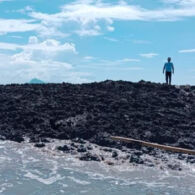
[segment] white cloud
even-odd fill
[[[34,19],[4,19],[0,18],[0,35],[6,35],[4,34],[19,32],[17,33],[28,32],[34,32],[38,34],[39,36],[44,37],[51,37],[49,36],[56,37],[68,37],[69,35],[68,33],[60,32],[62,31],[58,30],[59,24],[52,23],[44,21],[38,21]]]
[[[111,26],[107,26],[107,30],[111,32],[112,32],[116,29],[115,28]]]
[[[18,65],[33,66],[30,68],[37,69],[35,68],[42,69],[44,68],[47,73],[49,69],[52,69],[61,68],[61,70],[66,69],[66,70],[70,70],[74,68],[73,67],[71,64],[63,62],[57,61],[55,61],[51,59],[47,60],[45,59],[41,60],[37,60],[33,59],[33,57],[32,53],[23,52],[16,54],[12,56],[11,56],[10,60],[11,59],[10,63],[16,65],[16,64]]]
[[[39,42],[37,37],[36,36],[33,36],[29,37],[29,44],[38,44],[38,42]]]
[[[64,38],[70,36],[70,34],[66,32],[63,32],[59,30],[58,29],[59,26],[57,24],[49,23],[50,22],[46,23],[43,21],[42,23],[41,21],[39,28],[36,29],[37,34],[41,37],[43,38],[48,37],[59,37]]]
[[[42,22],[42,24],[53,24],[61,26],[67,23],[71,22],[76,23],[80,25],[80,29],[75,31],[81,36],[91,35],[95,36],[101,34],[100,29],[96,29],[97,24],[99,24],[103,22],[106,26],[107,31],[114,31],[114,27],[112,27],[113,21],[136,21],[134,20],[141,21],[172,21],[181,19],[185,17],[195,17],[195,6],[184,6],[185,4],[192,5],[193,1],[188,0],[188,3],[186,3],[183,1],[176,1],[182,6],[178,7],[173,7],[154,9],[153,10],[145,9],[139,6],[134,6],[128,3],[120,2],[116,4],[112,4],[104,3],[101,1],[75,1],[74,3],[70,3],[63,6],[61,12],[54,14],[49,14],[32,11],[30,14],[31,17]],[[54,26],[57,28],[59,26]],[[173,2],[174,1],[168,1]]]
[[[187,49],[185,50],[180,50],[179,53],[195,53],[195,49]]]
[[[89,73],[77,71],[72,64],[64,62],[57,61],[52,59],[52,58],[40,60],[41,59],[34,59],[32,54],[22,52],[12,56],[4,54],[0,54],[0,62],[1,60],[0,67],[1,71],[0,72],[1,84],[16,83],[23,83],[28,82],[33,78],[38,78],[46,82],[66,82],[77,83],[90,82],[91,80],[89,79],[91,75]]]
[[[23,52],[18,54],[11,57],[10,60],[10,64],[12,66],[6,68],[11,69],[11,73],[7,76],[9,79],[9,83],[11,80],[11,76],[16,78],[13,82],[26,82],[32,79],[33,78],[38,78],[47,82],[61,82],[66,81],[64,82],[78,83],[90,81],[86,78],[90,75],[88,73],[80,72],[76,71],[73,66],[72,64],[53,60],[52,58],[47,60],[46,59],[40,60],[33,59],[33,55],[24,53]]]
[[[18,64],[29,65],[33,67],[39,66],[40,67],[45,67],[49,66],[50,68],[53,67],[59,67],[68,69],[72,69],[72,65],[71,65],[67,63],[63,63],[55,60],[55,56],[61,52],[67,52],[76,53],[76,50],[74,44],[67,43],[63,44],[53,39],[48,39],[41,42],[39,42],[38,38],[35,36],[30,36],[28,44],[24,45],[11,44],[5,43],[0,43],[0,49],[8,49],[13,50],[20,49],[23,51],[18,52],[12,56],[11,57],[10,63],[13,64]]]
[[[33,78],[38,78],[47,82],[64,82],[62,81],[74,83],[89,82],[89,73],[77,71],[74,66],[70,63],[62,61],[59,61],[58,56],[61,52],[64,55],[75,54],[76,52],[75,45],[71,43],[66,43],[62,44],[56,40],[52,39],[47,39],[41,42],[39,40],[36,36],[29,37],[29,42],[25,45],[14,44],[4,43],[0,43],[0,50],[11,50],[15,52],[13,55],[9,54],[0,54],[0,69],[1,69],[0,73],[1,83],[21,83],[30,81]]]
[[[31,51],[35,51],[50,52],[56,53],[57,52],[64,51],[68,52],[77,53],[75,46],[73,43],[66,43],[62,44],[58,41],[54,39],[46,39],[45,41],[41,42],[39,42],[37,37],[35,36],[33,36],[29,38],[29,43],[25,45],[15,44],[10,43],[0,42],[0,50],[15,50],[19,49]]]
[[[95,57],[91,56],[86,56],[85,55],[84,60],[89,61],[95,59]]]
[[[16,12],[23,14],[25,14],[25,13],[33,11],[33,8],[30,6],[26,6],[25,8],[17,10]]]
[[[98,30],[94,29],[83,29],[75,31],[75,33],[81,36],[96,36],[101,34]]]
[[[140,54],[141,57],[148,58],[152,58],[158,56],[160,54],[154,53],[143,53],[145,54]]]
[[[0,34],[4,34],[16,32],[22,32],[35,31],[39,29],[40,29],[40,24],[34,22],[34,20],[30,20],[14,19],[0,19]]]
[[[101,63],[105,63],[103,64],[107,65],[105,64],[109,65],[107,64],[112,65],[116,65],[132,62],[140,62],[140,61],[139,59],[131,58],[126,58],[113,61],[105,60],[100,60],[100,61],[96,58],[92,56],[86,56],[85,55],[84,60],[88,61],[95,60],[95,58],[97,62],[101,64]]]
[[[118,40],[114,38],[110,37],[104,37],[104,39],[105,39],[112,42],[118,42]]]
[[[129,3],[122,1],[117,2],[119,3],[102,3],[104,2],[99,0],[93,1],[87,1],[79,0],[72,3],[68,3],[61,7],[61,11],[57,13],[53,14],[43,13],[34,11],[30,6],[25,7],[21,12],[29,15],[34,20],[25,20],[17,19],[19,20],[0,19],[0,34],[4,34],[14,32],[22,32],[33,31],[37,32],[39,36],[46,37],[66,37],[73,33],[76,33],[81,36],[95,36],[103,34],[106,30],[111,32],[115,30],[113,26],[113,21],[173,21],[182,19],[186,17],[195,17],[195,0],[161,0],[169,6],[153,9],[147,9],[139,5],[137,6],[131,4],[133,2]],[[71,25],[71,28],[63,28],[67,25]],[[66,32],[63,32],[63,29],[66,29]],[[176,5],[178,6],[171,6]]]
[[[132,68],[132,64],[140,62],[140,60],[138,59],[131,58],[127,58],[115,60],[109,60],[94,58],[97,59],[92,61],[94,62],[90,62],[90,66],[86,65],[83,66],[96,69],[99,68],[126,68],[124,67],[128,68],[127,65],[131,65]]]
[[[194,6],[195,4],[195,0],[163,0],[164,3],[172,4],[180,6]]]
[[[140,60],[138,59],[129,58],[125,58],[121,60],[118,61],[121,62],[140,62]]]
[[[123,58],[125,59],[112,60],[114,61],[108,60],[102,60],[98,63],[103,65],[106,66],[117,66],[130,63],[137,63],[141,61],[139,59],[129,58]]]

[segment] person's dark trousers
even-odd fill
[[[166,72],[166,83],[170,85],[171,85],[171,81],[172,73],[170,72]]]

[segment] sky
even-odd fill
[[[175,67],[175,73],[173,76],[173,84],[180,85],[186,84],[195,85],[195,0],[124,0],[120,1],[114,0],[57,0],[53,1],[43,0],[0,0],[0,84],[21,83],[25,83],[34,78],[40,79],[46,82],[59,83],[63,82],[78,83],[84,83],[107,80],[123,80],[137,82],[141,80],[162,83],[165,79],[162,72],[164,64],[169,56],[171,57]]]

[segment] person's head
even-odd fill
[[[168,57],[167,61],[168,59],[168,62],[171,62],[171,57]]]

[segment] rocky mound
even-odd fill
[[[191,149],[195,149],[195,86],[182,86],[178,87],[141,81],[136,83],[121,81],[105,81],[105,82],[76,85],[64,83],[62,84],[38,84],[10,85],[0,86],[0,135],[1,139],[7,139],[20,142],[25,137],[29,137],[31,142],[43,142],[48,140],[45,138],[70,139],[81,138],[102,146],[121,148],[125,144],[113,141],[109,139],[110,135],[124,136],[147,141]],[[125,145],[132,148],[131,144]]]

